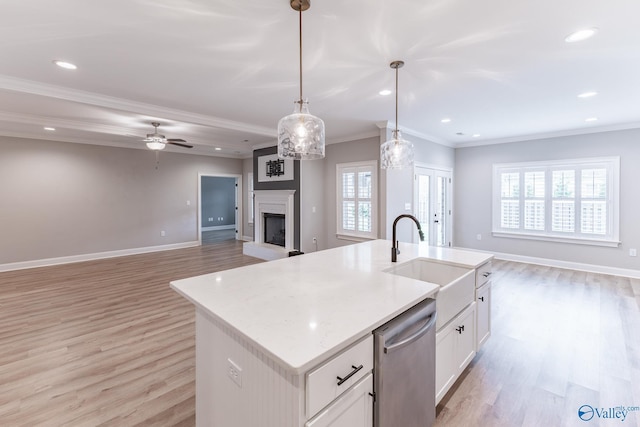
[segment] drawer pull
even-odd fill
[[[487,278],[488,277],[493,273],[491,272],[485,272],[484,274],[483,272],[483,277]]]
[[[484,297],[483,296],[479,298],[483,303],[484,301]]]
[[[462,333],[464,330],[464,325],[461,326],[455,329],[459,334],[463,334]]]
[[[338,380],[337,385],[339,386],[341,385],[348,380],[355,374],[360,371],[363,367],[362,363],[361,365],[357,367],[352,365],[353,371],[351,371],[348,375],[343,378],[342,378],[338,376],[337,379]]]

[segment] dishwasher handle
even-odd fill
[[[384,353],[387,353],[391,351],[396,350],[405,346],[415,341],[425,334],[430,328],[434,326],[438,312],[434,312],[428,316],[426,321],[424,325],[418,330],[414,333],[408,337],[400,341],[389,346],[384,345]]]

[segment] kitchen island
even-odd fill
[[[371,362],[368,355],[363,355],[363,368],[335,389],[322,385],[325,367],[333,361],[359,354],[370,345],[371,331],[423,300],[436,294],[439,288],[435,284],[383,272],[393,266],[390,257],[391,241],[376,240],[171,282],[171,287],[196,306],[196,422],[202,426],[286,426],[321,425],[322,413],[318,412],[344,391],[370,383]],[[475,269],[489,260],[492,256],[482,253],[401,243],[398,264],[417,258],[436,259]],[[368,405],[366,392],[352,396],[351,405]]]

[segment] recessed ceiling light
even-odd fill
[[[585,40],[593,36],[599,30],[594,27],[593,28],[583,29],[575,32],[569,35],[565,38],[565,42],[569,43],[581,41]]]
[[[58,66],[66,69],[73,70],[77,69],[77,66],[74,64],[66,61],[58,60],[54,60],[53,63]]]
[[[598,94],[598,93],[594,91],[589,91],[591,92],[585,92],[578,95],[579,98],[587,98],[592,97]]]
[[[451,119],[449,118],[443,118],[441,121],[441,123],[450,123],[451,121]]]
[[[391,90],[385,89],[380,91],[379,90],[379,94],[383,96],[387,96],[391,94],[392,92]]]
[[[596,117],[591,117],[584,120],[587,122],[594,122],[598,120],[598,118]]]
[[[56,129],[52,127],[44,127],[44,130],[51,131],[55,131]]]
[[[465,135],[464,134],[463,132],[457,132],[456,135],[461,136]]]
[[[216,151],[220,151],[223,150],[219,147],[215,147],[214,150]]]
[[[471,135],[475,138],[479,137],[482,135],[476,133],[476,134]]]

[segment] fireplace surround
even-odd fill
[[[254,227],[254,242],[245,242],[243,246],[243,254],[267,260],[277,259],[287,257],[289,252],[295,250],[294,243],[294,198],[295,190],[254,190],[254,216],[255,220]],[[278,222],[283,229],[282,241],[277,239],[279,243],[269,242],[270,238],[266,238],[267,221],[278,218]]]

